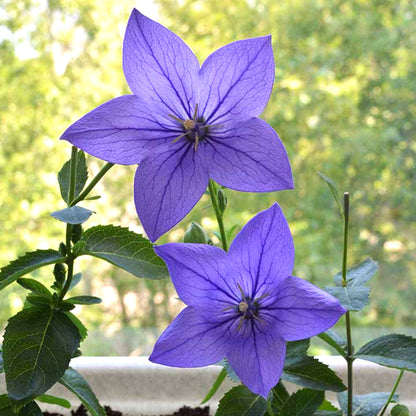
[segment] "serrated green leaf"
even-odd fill
[[[74,199],[80,194],[84,187],[87,181],[88,177],[88,172],[86,164],[85,155],[83,151],[78,151],[77,161],[77,165],[75,181],[75,192]],[[69,205],[71,201],[69,201],[70,175],[70,160],[68,160],[61,169],[58,174],[58,179],[60,190],[61,195],[64,201]]]
[[[335,331],[331,330],[328,330],[325,332],[317,335],[320,338],[333,348],[343,356],[345,357],[346,356],[347,346],[347,341],[342,337],[338,335]]]
[[[11,262],[0,270],[0,290],[4,289],[8,285],[24,275],[29,273],[41,267],[57,263],[63,263],[66,259],[58,251],[52,250],[39,250],[27,253],[15,260]]]
[[[320,390],[324,391],[328,390],[338,392],[345,390],[346,388],[342,381],[333,370],[332,370],[325,364],[312,357],[305,356],[302,360],[293,365],[285,367],[282,375],[282,379],[301,386],[316,390]]]
[[[278,414],[281,408],[288,399],[290,395],[281,381],[279,381],[279,382],[275,387],[271,389],[268,399],[271,404],[272,409],[275,414]]]
[[[337,204],[340,211],[341,216],[344,216],[344,210],[343,205],[334,181],[333,180],[322,173],[321,172],[317,172],[318,175],[326,182],[330,189],[334,199]]]
[[[371,393],[366,395],[354,396],[353,399],[353,412],[354,416],[376,416],[380,411],[388,400],[390,393],[386,393]],[[338,393],[338,400],[340,404],[342,411],[347,415],[347,407],[348,399],[347,392]],[[398,396],[399,395],[395,394],[393,400],[396,401],[398,400]]]
[[[37,396],[36,400],[43,403],[56,405],[69,409],[71,408],[71,403],[67,400],[66,399],[50,395],[44,394],[45,395]]]
[[[87,244],[84,254],[86,254],[103,259],[129,272],[137,277],[156,279],[161,279],[170,277],[166,266],[162,259],[155,254],[153,247],[150,241],[135,233],[125,228],[109,225],[93,227],[85,231],[82,238]]]
[[[332,403],[325,399],[320,406],[318,410],[318,411],[322,410],[323,411],[338,411],[339,413],[339,409],[335,407]]]
[[[3,353],[1,349],[0,351],[0,374],[4,372],[3,363]]]
[[[223,367],[221,371],[219,374],[216,379],[211,388],[205,397],[200,404],[204,404],[210,400],[218,390],[221,385],[225,379],[227,375],[227,370]]]
[[[87,221],[94,212],[90,210],[79,206],[71,206],[73,207],[68,207],[61,210],[50,213],[52,217],[62,222],[69,224],[81,224]]]
[[[369,287],[363,286],[358,286],[354,287],[325,287],[324,289],[330,294],[338,299],[342,306],[348,310],[353,311],[358,311],[364,308],[368,304],[369,300],[369,295],[370,291]]]
[[[77,296],[69,298],[66,299],[66,301],[71,303],[74,304],[87,305],[98,304],[102,302],[102,299],[92,296],[83,295],[81,296]]]
[[[294,393],[289,398],[284,404],[279,412],[279,416],[311,416],[320,406],[324,399],[324,392],[320,391],[313,390],[307,389],[301,389]]]
[[[24,288],[36,294],[41,295],[48,297],[52,296],[51,292],[41,283],[38,281],[34,279],[26,278],[19,278],[18,280],[17,278],[17,283],[21,285]]]
[[[356,355],[356,357],[385,366],[409,371],[416,372],[416,339],[410,336],[398,334],[390,334],[378,338],[371,341],[360,348]]]
[[[409,410],[406,406],[399,404],[398,404],[394,406],[391,411],[391,416],[410,416],[410,414]]]
[[[80,340],[79,331],[69,318],[62,312],[52,309],[27,308],[10,319],[4,334],[3,353],[4,367],[8,394],[12,404],[24,405],[45,392],[63,375],[74,353],[79,346]]]
[[[262,397],[252,392],[244,386],[242,385],[233,388],[224,395],[224,397],[220,400],[218,409],[215,416],[256,416],[263,415],[266,410],[267,406],[266,400]]]
[[[305,357],[310,345],[310,338],[298,341],[287,342],[286,351],[285,366],[289,366],[295,364],[300,361]]]
[[[106,416],[106,412],[99,402],[89,385],[82,375],[72,368],[68,368],[63,375],[59,381],[60,383],[77,396],[82,403],[91,414],[93,416]]]
[[[378,263],[374,261],[369,257],[362,262],[347,270],[346,277],[347,282],[347,286],[352,287],[361,286],[368,282],[374,275],[378,269]],[[335,284],[340,287],[342,286],[342,273],[338,273],[334,278]]]

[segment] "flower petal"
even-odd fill
[[[200,367],[217,363],[225,357],[228,338],[227,333],[227,325],[220,322],[216,323],[208,323],[191,307],[186,307],[175,319],[163,333],[157,341],[149,360],[153,362],[169,366],[186,368],[193,367]]]
[[[203,64],[200,71],[200,79],[201,87],[199,101],[199,108],[208,124],[219,124],[231,120],[235,121],[257,116],[263,111],[269,99],[273,87],[275,66],[270,36],[261,37],[237,41],[220,48],[209,56]]]
[[[253,118],[244,122],[228,124],[222,129],[215,129],[207,141],[207,145],[211,145],[210,175],[212,179],[224,186],[240,191],[257,192],[266,192],[293,189],[293,179],[289,160],[285,149],[279,137],[269,124],[258,118]]]
[[[141,14],[138,10],[134,9],[131,14],[126,30],[123,47],[123,69],[127,82],[133,93],[139,96],[147,102],[154,102],[163,113],[171,114],[183,119],[190,118],[196,101],[195,93],[198,78],[199,64],[196,57],[188,46],[175,34],[156,22]]]
[[[188,244],[172,243],[155,247],[156,253],[165,260],[168,267],[171,278],[177,292],[182,301],[189,305],[205,309],[208,308],[220,311],[226,307],[231,303],[238,304],[240,300],[234,294],[230,288],[227,276],[230,272],[230,263],[228,260],[227,253],[217,247],[200,244]]]
[[[338,300],[329,294],[308,282],[297,277],[289,277],[281,282],[274,307],[267,307],[268,314],[273,316],[278,322],[277,326],[280,333],[286,341],[295,341],[311,337],[325,331],[334,325],[338,320],[346,311],[341,305]]]
[[[161,152],[146,158],[139,166],[136,172],[134,188],[134,195],[137,212],[146,233],[152,242],[156,240],[183,219],[199,200],[206,189],[208,182],[208,175],[204,160],[199,150],[195,152],[192,144],[184,141],[175,144]]]
[[[94,156],[112,163],[125,164],[136,164],[157,148],[170,141],[181,133],[171,120],[161,118],[157,119],[151,107],[134,95],[127,95],[116,98],[105,103],[90,112],[69,127],[60,138],[68,141],[79,148]]]
[[[278,204],[274,203],[269,209],[261,212],[248,222],[235,238],[230,247],[229,254],[237,264],[240,264],[240,271],[244,292],[252,298],[258,297],[267,293],[271,294],[275,292],[278,285],[281,280],[291,275],[294,263],[294,248],[292,236],[287,222]]]
[[[230,364],[243,383],[252,391],[266,398],[269,392],[278,382],[283,371],[286,351],[286,343],[276,331],[263,331],[257,330],[253,322],[251,333],[236,339],[233,343],[230,351],[227,355]]]

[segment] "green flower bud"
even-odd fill
[[[72,227],[71,241],[74,243],[76,243],[80,240],[82,232],[82,228],[81,224],[74,224]]]
[[[217,192],[218,203],[221,213],[224,213],[227,206],[228,200],[228,199],[223,189],[219,188]]]
[[[62,256],[66,256],[67,254],[66,246],[65,243],[61,242],[59,246],[59,252]]]
[[[65,266],[61,263],[57,263],[54,267],[53,273],[55,277],[55,286],[59,288],[61,288],[65,280],[66,274],[66,270]]]
[[[192,222],[185,233],[184,238],[184,242],[186,243],[190,243],[207,244],[208,240],[208,238],[207,234],[203,228],[203,227],[198,224],[194,222]]]

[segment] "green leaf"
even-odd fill
[[[345,390],[346,388],[342,381],[333,370],[332,370],[325,364],[312,357],[305,356],[302,360],[293,365],[285,367],[282,375],[282,379],[301,386],[316,390],[321,390],[323,391],[328,390],[338,392]]]
[[[26,298],[26,301],[30,303],[31,305],[43,307],[48,307],[52,305],[52,299],[50,296],[49,298],[44,295],[38,295],[30,293]]]
[[[0,394],[0,415],[3,416],[17,416],[13,409],[11,405],[8,397],[6,394],[2,394],[1,396]]]
[[[354,416],[376,416],[380,411],[388,400],[390,393],[371,393],[366,395],[356,396],[353,397],[353,412]],[[347,415],[347,407],[348,399],[347,392],[338,393],[338,400],[340,404],[342,411]],[[398,400],[398,396],[396,393],[393,398],[395,402]]]
[[[69,290],[73,289],[75,286],[79,284],[82,278],[82,273],[78,273],[73,276],[69,289]]]
[[[160,279],[170,277],[166,266],[162,259],[155,254],[152,243],[140,235],[130,231],[126,228],[109,225],[93,227],[84,232],[82,239],[88,243],[84,253],[93,256],[103,259],[129,272],[137,277],[156,279]]]
[[[82,296],[77,296],[69,298],[66,299],[66,301],[74,304],[87,305],[98,304],[102,302],[102,299],[101,299],[97,297],[84,295]]]
[[[346,277],[347,282],[347,286],[352,287],[361,286],[368,282],[374,275],[378,269],[378,263],[374,261],[369,257],[362,262],[347,270]],[[342,286],[342,273],[338,273],[334,278],[335,284],[340,287]]]
[[[82,376],[82,375],[72,368],[68,368],[63,375],[59,381],[64,386],[78,397],[82,403],[91,414],[93,416],[106,416],[106,412],[99,402],[86,380]]]
[[[225,379],[227,375],[227,370],[223,367],[221,371],[219,374],[216,379],[211,388],[201,403],[202,404],[204,404],[210,400],[218,390],[221,385]]]
[[[233,388],[224,395],[224,397],[220,400],[218,409],[215,416],[256,416],[263,415],[266,410],[267,406],[266,400],[262,397],[252,392],[244,386],[242,385]]]
[[[84,251],[86,246],[86,242],[81,240],[75,243],[73,247],[73,254],[76,258],[77,257],[83,254]]]
[[[341,214],[341,216],[344,216],[344,210],[343,205],[334,181],[322,173],[321,172],[317,172],[317,173],[328,185],[337,204]]]
[[[319,411],[338,411],[339,413],[339,409],[335,407],[332,403],[325,399],[320,406],[318,410]]]
[[[342,337],[332,330],[327,330],[327,331],[318,335],[319,339],[320,338],[332,347],[344,357],[346,356],[347,346],[347,341]]]
[[[391,334],[374,339],[360,348],[355,357],[374,362],[380,365],[409,371],[416,372],[416,339],[410,336],[398,334]]]
[[[367,305],[369,301],[369,297],[370,289],[365,286],[357,286],[353,287],[325,287],[324,289],[330,294],[338,299],[342,306],[351,311],[358,311],[362,309]]]
[[[58,397],[44,394],[37,397],[36,400],[47,404],[52,404],[56,405],[69,409],[71,408],[71,403],[67,400],[63,398]]]
[[[25,407],[20,410],[19,416],[43,416],[43,413],[37,403],[33,402],[28,403]]]
[[[0,374],[4,372],[3,363],[3,353],[1,349],[0,351]]]
[[[86,164],[85,155],[83,151],[79,151],[77,159],[77,166],[75,182],[75,198],[80,194],[84,187],[87,181],[88,177],[88,172]],[[60,190],[61,195],[64,201],[69,205],[73,201],[69,201],[70,175],[70,160],[68,160],[63,166],[58,174],[58,179]]]
[[[101,196],[99,195],[94,195],[96,196],[90,196],[83,199],[85,200],[97,200],[101,198]]]
[[[342,412],[339,410],[319,410],[315,412],[314,412],[312,416],[342,416]]]
[[[394,406],[391,411],[391,416],[409,416],[410,414],[409,410],[406,406],[399,404],[398,404]]]
[[[289,398],[284,404],[279,412],[279,416],[311,416],[320,406],[324,399],[324,392],[320,391],[313,390],[307,389],[301,389],[294,393]]]
[[[21,285],[24,288],[36,294],[41,295],[48,297],[52,296],[51,292],[41,283],[38,281],[34,279],[26,278],[19,278],[18,280],[17,278],[17,283]]]
[[[44,393],[55,384],[64,373],[74,353],[79,346],[80,338],[78,329],[64,313],[53,309],[27,308],[10,319],[4,334],[3,352],[4,368],[6,375],[7,390],[12,403],[25,404]]]
[[[272,410],[277,415],[281,408],[288,399],[290,395],[281,381],[279,381],[279,382],[275,387],[271,389],[268,399],[271,403]]]
[[[15,281],[22,276],[31,272],[41,267],[57,263],[63,263],[66,259],[58,251],[52,250],[38,250],[36,251],[27,253],[15,260],[11,262],[0,270],[0,290],[4,289],[6,286]]]
[[[57,305],[57,309],[58,309],[64,312],[73,310],[75,307],[76,306],[72,303],[65,301],[67,300],[61,300]]]
[[[218,364],[222,365],[225,368],[227,372],[227,377],[228,375],[229,379],[235,383],[241,383],[241,381],[239,377],[237,375],[234,370],[231,366],[226,358],[225,358]]]
[[[71,206],[73,207],[68,207],[61,210],[50,213],[52,217],[62,222],[69,224],[81,224],[87,221],[94,212],[90,210],[79,206]]]
[[[310,345],[310,338],[298,341],[287,342],[285,364],[285,366],[289,366],[297,363],[298,362],[303,360],[306,355],[308,349]]]

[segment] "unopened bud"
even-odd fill
[[[194,222],[192,222],[185,233],[184,238],[184,242],[187,243],[207,244],[208,240],[208,238],[207,234],[203,228],[203,227],[198,224]]]
[[[55,281],[56,281],[58,287],[62,287],[63,282],[64,283],[66,275],[66,271],[65,266],[61,263],[56,263],[54,267],[53,273],[55,277]]]
[[[62,256],[66,256],[67,254],[66,246],[62,241],[59,246],[59,252]]]
[[[72,227],[71,241],[75,244],[76,243],[80,240],[82,232],[82,228],[81,224],[74,224]]]
[[[218,202],[219,208],[222,214],[223,213],[224,213],[227,206],[228,200],[228,199],[223,189],[219,188],[217,192]]]

